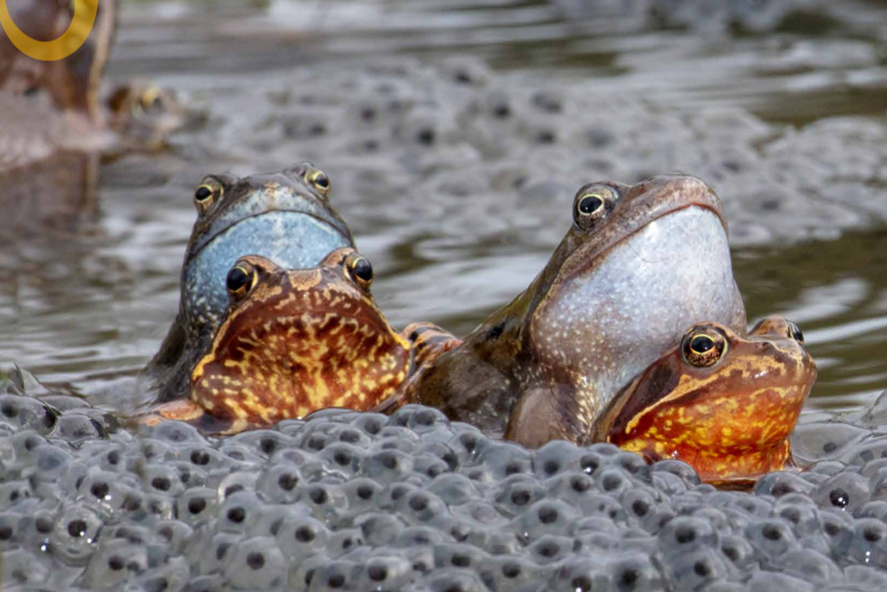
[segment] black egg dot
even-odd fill
[[[155,477],[151,483],[153,488],[163,491],[168,491],[171,486],[170,480],[165,477]]]
[[[430,128],[424,128],[417,133],[416,138],[419,143],[428,146],[434,144],[436,138],[436,134],[434,130]]]
[[[825,532],[830,536],[834,537],[841,531],[837,524],[829,522],[824,525]]]
[[[571,582],[571,588],[576,592],[592,592],[592,581],[586,576],[580,576],[575,578]]]
[[[51,532],[53,525],[52,521],[45,517],[41,516],[36,519],[35,524],[37,531],[44,534]]]
[[[336,589],[340,588],[344,585],[345,581],[345,577],[341,574],[332,574],[328,579],[328,585],[332,588]]]
[[[338,465],[343,466],[350,464],[352,459],[350,454],[345,451],[338,451],[334,454],[333,459]]]
[[[278,484],[280,488],[286,491],[290,491],[294,489],[298,482],[298,479],[296,475],[289,473],[285,473],[280,475],[278,479]]]
[[[106,457],[110,465],[115,466],[119,463],[120,459],[120,454],[118,450],[113,450],[108,453]]]
[[[460,567],[465,568],[469,567],[471,563],[470,558],[466,555],[461,554],[457,553],[452,556],[451,560],[451,564],[456,567]]]
[[[384,467],[390,470],[396,469],[398,465],[397,458],[392,454],[381,454],[380,457],[381,462]]]
[[[703,577],[707,577],[711,572],[711,567],[706,563],[702,561],[699,561],[694,564],[694,571],[698,576]]]
[[[168,542],[172,541],[174,533],[172,529],[169,526],[165,526],[159,530],[159,534]]]
[[[308,570],[307,569],[304,579],[306,586],[310,584],[312,580],[315,573],[315,572],[314,568],[312,568]]]
[[[309,496],[314,503],[320,505],[325,503],[328,499],[327,491],[319,487],[315,487],[309,492]]]
[[[260,448],[264,454],[271,454],[276,450],[277,446],[277,441],[271,438],[265,438],[260,441]]]
[[[307,543],[313,541],[316,535],[314,531],[311,527],[307,526],[301,526],[295,530],[294,537],[295,535],[296,540],[303,543]]]
[[[360,485],[357,489],[357,494],[360,499],[365,500],[369,500],[373,494],[373,490],[370,486],[366,485]]]
[[[874,543],[880,541],[883,533],[878,530],[874,528],[864,528],[863,535],[866,541]]]
[[[622,573],[619,579],[623,588],[626,589],[633,589],[634,585],[640,578],[639,572],[635,569],[630,568],[626,568]]]
[[[615,475],[607,475],[603,480],[602,486],[605,491],[611,491],[618,488],[622,484],[622,480],[619,476]]]
[[[198,514],[202,512],[206,507],[207,503],[205,499],[201,497],[196,497],[189,500],[188,505],[188,511],[192,514]]]
[[[219,544],[216,551],[216,556],[217,560],[222,560],[230,547],[230,543],[224,542]]]
[[[547,543],[549,544],[544,544],[539,547],[538,550],[539,555],[546,557],[551,557],[556,556],[560,549],[557,545],[552,543]]]
[[[580,461],[580,465],[582,469],[586,474],[591,475],[598,468],[600,463],[596,458],[589,456],[584,456]]]
[[[416,495],[411,497],[409,501],[409,506],[415,511],[421,511],[425,510],[428,506],[429,501],[427,497],[423,495]]]
[[[265,562],[265,558],[263,554],[257,552],[253,552],[248,554],[246,560],[247,564],[250,568],[254,570],[258,570],[264,567]]]
[[[8,540],[12,537],[13,533],[13,529],[8,525],[0,526],[0,540]]]
[[[639,500],[635,500],[632,504],[631,508],[635,515],[641,517],[647,514],[649,510],[649,505],[645,501]]]
[[[339,438],[340,441],[353,444],[360,441],[360,434],[354,430],[345,430],[340,433]]]
[[[102,482],[98,482],[93,484],[90,490],[93,496],[99,499],[105,498],[110,492],[110,488],[108,484]]]
[[[245,510],[241,507],[230,508],[227,514],[227,518],[232,522],[237,523],[242,523],[246,516]]]
[[[829,494],[830,501],[834,506],[843,508],[847,506],[849,502],[849,497],[846,491],[840,488],[832,490]]]
[[[108,567],[113,571],[118,571],[122,570],[125,566],[125,562],[120,556],[114,555],[108,559]]]
[[[84,536],[87,530],[87,525],[85,521],[80,519],[76,519],[69,522],[68,527],[68,532],[71,537],[78,538]]]
[[[540,521],[544,524],[548,524],[552,523],[558,519],[558,511],[554,508],[546,506],[539,509],[538,513],[538,517]]]
[[[763,527],[762,532],[763,536],[769,540],[776,541],[780,540],[782,538],[782,534],[779,529],[774,525],[768,524]]]
[[[427,565],[423,562],[419,561],[421,562],[417,562],[413,563],[412,568],[413,570],[424,573],[424,572],[428,570],[428,569]]]
[[[370,579],[377,582],[384,581],[388,576],[387,568],[382,565],[370,565],[368,568],[368,575]]]
[[[196,465],[203,466],[208,464],[210,460],[210,456],[206,451],[200,450],[195,450],[191,452],[190,457],[191,462]]]
[[[838,447],[836,443],[832,442],[828,442],[823,445],[823,451],[826,453],[830,453],[835,451]]]
[[[557,461],[553,460],[549,460],[544,463],[543,469],[547,475],[552,475],[556,473],[560,470],[560,465]]]
[[[682,544],[686,544],[694,541],[696,537],[696,532],[693,528],[687,527],[679,527],[675,532],[675,539],[677,543]]]
[[[236,493],[244,490],[244,486],[240,484],[234,484],[229,486],[225,489],[224,493],[225,499]]]
[[[511,496],[511,500],[515,505],[520,506],[526,505],[531,499],[531,494],[526,490],[517,490],[512,492]]]
[[[10,403],[3,403],[0,407],[0,411],[4,416],[9,418],[13,418],[17,416],[19,411],[17,407]]]
[[[521,571],[521,566],[516,563],[509,562],[502,565],[502,574],[507,578],[512,579],[520,575]]]

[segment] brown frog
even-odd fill
[[[419,372],[399,394],[380,408],[389,410],[405,403],[419,403],[442,409],[451,419],[470,422],[491,433],[502,434],[532,448],[555,438],[576,440],[589,431],[600,413],[625,384],[679,341],[685,328],[693,323],[712,319],[740,332],[745,328],[745,309],[733,276],[725,222],[718,197],[704,182],[693,177],[679,175],[654,177],[633,186],[607,182],[586,185],[577,192],[572,205],[573,225],[544,269],[525,292],[492,315],[465,338],[462,345],[438,357]]]
[[[394,393],[417,365],[459,342],[433,325],[419,323],[408,326],[401,334],[394,330],[376,305],[369,290],[374,276],[371,263],[351,248],[339,248],[328,255],[317,268],[285,270],[263,257],[249,255],[238,260],[227,275],[226,286],[232,304],[205,354],[197,362],[191,373],[189,398],[157,406],[146,420],[150,424],[165,418],[190,421],[209,432],[233,433],[248,428],[268,426],[286,418],[301,418],[318,409],[334,406],[366,411]]]
[[[147,85],[128,85],[115,92],[107,105],[100,100],[100,85],[116,27],[117,0],[102,0],[98,5],[95,22],[85,43],[69,57],[56,61],[39,61],[21,53],[4,33],[0,31],[0,205],[4,212],[0,228],[13,228],[74,220],[76,214],[94,213],[97,208],[98,169],[102,156],[134,150],[155,150],[170,131],[184,123],[184,110],[172,94]],[[25,0],[10,4],[10,15],[22,31],[37,40],[48,41],[59,37],[67,28],[73,17],[70,3],[39,0]],[[150,105],[150,114],[145,112],[144,105]]]
[[[693,466],[704,482],[741,485],[753,482],[764,473],[793,466],[789,436],[794,428],[817,375],[816,365],[803,346],[803,335],[796,325],[779,316],[772,316],[764,319],[745,337],[718,323],[697,323],[687,331],[681,342],[644,370],[613,398],[581,442],[606,441],[642,455],[649,462],[668,458],[681,460]]]

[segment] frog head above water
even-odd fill
[[[181,293],[179,313],[163,345],[149,368],[159,381],[161,401],[185,396],[188,391],[188,378],[197,358],[205,352],[228,309],[229,297],[225,290],[226,278],[233,264],[244,255],[256,255],[270,259],[275,264],[288,269],[314,268],[334,249],[353,246],[353,239],[347,226],[329,204],[328,197],[331,183],[328,176],[308,163],[303,163],[279,173],[255,175],[241,178],[229,174],[206,176],[193,195],[198,217],[186,250],[181,278]]]
[[[348,247],[331,252],[317,268],[285,270],[263,257],[247,256],[238,260],[227,275],[226,286],[231,299],[230,309],[205,354],[196,364],[191,374],[189,399],[160,404],[146,420],[150,423],[164,419],[188,420],[208,432],[231,433],[254,427],[265,427],[283,419],[300,418],[325,407],[345,407],[357,410],[369,410],[395,392],[415,365],[459,342],[433,325],[418,323],[407,327],[402,334],[397,334],[377,307],[370,293],[373,271],[369,261]]]
[[[557,438],[577,439],[590,428],[598,414],[623,385],[679,341],[685,328],[695,322],[714,320],[741,331],[745,325],[745,310],[733,276],[725,222],[717,195],[700,179],[678,175],[656,177],[631,186],[615,183],[593,183],[578,190],[572,205],[573,225],[541,273],[524,293],[483,322],[463,343],[420,373],[404,392],[403,402],[416,402],[441,408],[453,419],[472,422],[489,431],[502,433],[510,423],[506,436],[532,447]]]
[[[762,474],[792,465],[789,438],[817,375],[816,365],[803,347],[803,336],[797,326],[777,315],[762,320],[745,338],[719,323],[698,323],[687,331],[681,343],[644,370],[615,397],[596,423],[587,441],[607,441],[641,454],[649,461],[670,458],[681,460],[694,467],[703,481],[721,484],[753,481]]]

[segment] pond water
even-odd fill
[[[461,335],[529,284],[568,227],[572,193],[581,183],[608,178],[631,183],[648,175],[678,170],[703,177],[723,197],[733,233],[735,272],[752,320],[771,313],[784,314],[801,325],[820,370],[809,408],[852,408],[871,401],[887,384],[887,262],[885,141],[887,5],[878,2],[768,3],[733,14],[673,11],[667,19],[649,17],[654,2],[571,3],[467,0],[458,2],[391,2],[155,3],[126,3],[108,75],[109,83],[139,76],[180,91],[191,111],[190,123],[162,154],[126,156],[102,169],[100,218],[75,233],[3,238],[0,261],[6,281],[0,285],[0,359],[15,362],[48,382],[67,382],[99,403],[126,409],[133,400],[133,377],[156,350],[176,311],[181,260],[195,214],[190,198],[204,173],[272,171],[308,158],[333,178],[333,202],[354,231],[358,246],[376,265],[375,298],[397,327],[415,320],[433,320]]]

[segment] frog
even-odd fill
[[[509,437],[531,449],[554,439],[576,440],[593,427],[595,419],[625,384],[679,341],[686,326],[711,319],[739,332],[745,329],[747,313],[733,275],[727,228],[719,197],[704,181],[690,175],[658,175],[633,185],[607,181],[582,185],[571,202],[572,225],[544,268],[526,290],[481,323],[460,344],[423,366],[393,398],[377,408],[387,413],[406,403],[421,404],[441,409],[450,419],[471,423],[494,436]]]
[[[157,401],[169,401],[186,397],[190,389],[190,375],[195,363],[205,352],[228,311],[229,303],[226,280],[232,266],[241,256],[256,255],[270,259],[275,264],[288,269],[317,267],[330,252],[339,248],[354,247],[354,240],[349,228],[330,203],[331,180],[329,176],[309,162],[302,162],[275,173],[265,173],[239,177],[230,173],[206,175],[192,195],[197,217],[186,247],[181,273],[179,310],[158,352],[148,364],[146,374],[151,381],[147,389]]]
[[[745,336],[719,323],[707,322],[692,325],[680,342],[632,380],[611,401],[579,443],[610,442],[625,450],[639,453],[649,462],[665,459],[677,459],[692,465],[702,481],[719,486],[747,487],[765,473],[796,468],[792,455],[790,437],[817,376],[816,364],[804,347],[804,337],[797,325],[781,316],[773,315],[763,319]]]
[[[371,409],[397,391],[414,369],[459,343],[455,337],[431,323],[411,323],[400,333],[393,328],[375,303],[370,290],[374,274],[371,262],[351,247],[334,249],[315,268],[285,269],[263,256],[250,255],[239,258],[228,273],[224,283],[231,303],[215,335],[191,370],[189,397],[155,406],[142,422],[150,424],[172,419],[188,422],[208,433],[228,434],[272,425],[284,419],[300,419],[323,408],[338,407],[362,411]]]

